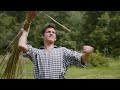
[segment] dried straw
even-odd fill
[[[22,60],[19,59],[20,54],[20,50],[18,48],[18,42],[21,35],[20,31],[10,44],[5,51],[6,52],[9,52],[9,57],[7,53],[5,53],[3,60],[0,62],[0,70],[1,68],[0,75],[1,79],[18,79],[22,78],[23,74],[23,64]],[[32,21],[35,17],[36,15],[37,17],[38,12],[36,11],[27,11],[26,14],[25,20],[22,25],[22,29],[23,28],[26,30],[29,28],[32,22]]]

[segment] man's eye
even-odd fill
[[[50,31],[46,32],[49,33],[50,33]]]

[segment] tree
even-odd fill
[[[98,12],[94,11],[95,12],[87,12],[85,16],[86,17],[86,21],[84,25],[83,24],[84,30],[85,31],[83,35],[84,35],[83,37],[85,41],[84,42],[89,44],[92,43],[94,47],[105,55],[109,56],[110,55],[115,56],[119,56],[120,54],[120,49],[119,45],[120,41],[119,42],[120,34],[120,30],[119,32],[120,26],[119,27],[120,19],[120,12],[116,11],[112,12],[114,11],[102,11]]]
[[[9,16],[4,13],[0,13],[0,44],[1,42],[0,47],[0,53],[1,55],[6,48],[11,42],[16,35],[19,29],[18,27],[19,25],[15,20],[15,18],[11,16]]]

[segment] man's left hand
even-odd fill
[[[84,54],[89,54],[93,52],[94,50],[94,48],[90,46],[86,45],[84,47],[83,45],[83,50],[82,50]]]

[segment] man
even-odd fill
[[[23,30],[22,28],[22,34],[19,41],[18,46],[21,51],[25,52],[31,57],[34,64],[34,77],[37,79],[64,79],[65,72],[66,72],[68,64],[69,65],[75,65],[83,67],[85,67],[86,61],[87,63],[88,56],[89,56],[92,51],[93,53],[93,47],[89,46],[83,46],[83,54],[66,48],[64,47],[59,47],[55,46],[56,36],[56,30],[55,25],[51,24],[50,24],[43,29],[42,33],[42,37],[44,42],[44,46],[39,49],[32,47],[32,46],[27,44],[27,42],[28,30]]]

